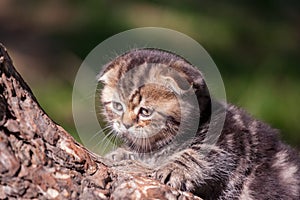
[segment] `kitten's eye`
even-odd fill
[[[123,111],[123,107],[121,103],[117,102],[112,102],[112,105],[115,110],[119,112],[122,112]]]
[[[150,117],[152,115],[153,111],[149,109],[141,107],[139,113],[142,117]]]

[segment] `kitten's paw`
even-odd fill
[[[170,186],[177,189],[184,191],[189,191],[193,189],[193,182],[190,175],[185,168],[174,163],[170,163],[168,164],[163,166],[156,170],[153,174],[154,178],[158,180],[162,183]]]
[[[113,161],[117,161],[116,162],[124,160],[134,160],[134,154],[125,150],[121,148],[120,148],[116,149],[116,150],[109,153],[105,155],[105,158],[107,158]]]

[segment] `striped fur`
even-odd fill
[[[114,127],[116,135],[124,141],[124,146],[116,151],[109,155],[116,161],[124,159],[136,159],[152,167],[154,177],[164,183],[179,189],[189,191],[205,199],[300,199],[300,163],[299,154],[287,145],[281,142],[278,136],[278,132],[266,124],[253,118],[243,110],[229,104],[228,105],[218,104],[227,112],[224,126],[216,144],[207,144],[203,141],[207,135],[211,114],[211,100],[202,74],[194,67],[184,59],[174,54],[156,49],[137,49],[120,56],[110,62],[100,74],[99,79],[104,85],[102,92],[101,100],[104,106],[103,114],[110,125]],[[186,140],[187,146],[181,146],[173,139],[178,135],[187,134],[191,127],[187,125],[180,133],[180,126],[184,123],[190,124],[198,116],[197,124],[197,132],[195,136]],[[183,98],[177,98],[186,95],[190,95],[191,91],[195,93],[197,98],[197,106],[190,102],[185,102]],[[150,117],[142,117],[141,112],[148,112],[152,112]],[[112,101],[119,101],[121,104],[113,108]],[[122,112],[118,113],[118,107],[123,108]],[[143,106],[150,110],[142,111]],[[157,81],[163,84],[152,84]]]

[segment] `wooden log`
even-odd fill
[[[112,199],[200,199],[190,193],[179,191],[152,179],[147,174],[147,170],[132,161],[131,170],[134,166],[136,173],[128,172],[128,166],[116,166],[97,155],[89,151],[84,147],[73,139],[63,128],[50,119],[38,103],[31,90],[14,67],[12,61],[7,52],[4,46],[0,44],[0,162],[0,199]]]

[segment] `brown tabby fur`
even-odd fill
[[[99,80],[104,84],[101,97],[101,101],[104,106],[104,115],[108,124],[112,126],[116,135],[125,143],[121,147],[110,155],[116,162],[123,159],[135,159],[152,167],[154,177],[164,183],[176,188],[189,191],[205,199],[300,199],[300,161],[298,153],[279,140],[277,131],[264,123],[254,119],[250,115],[233,105],[216,102],[220,110],[225,110],[226,114],[225,122],[220,136],[215,144],[209,144],[204,142],[211,119],[211,104],[216,101],[210,97],[202,74],[186,60],[172,53],[156,49],[136,49],[122,55],[110,62],[100,74]],[[182,145],[175,138],[179,135],[185,136],[196,125],[196,133],[183,141],[186,145]],[[192,101],[185,101],[184,95],[190,96],[196,94],[196,104]],[[180,131],[181,124],[186,124],[184,128]],[[153,84],[150,79],[156,79]],[[144,117],[143,113],[151,115]]]

